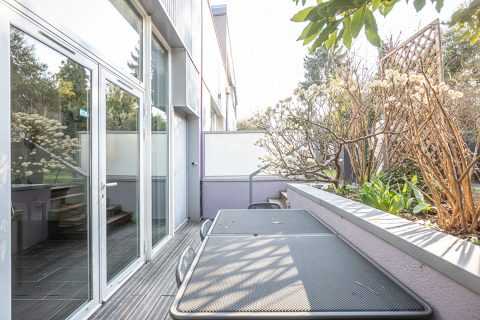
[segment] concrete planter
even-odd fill
[[[434,319],[480,319],[480,247],[469,242],[425,227],[405,219],[307,185],[299,184],[288,184],[288,199],[292,209],[305,209],[316,215],[346,239],[430,304],[434,311]]]

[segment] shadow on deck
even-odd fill
[[[175,268],[178,258],[187,246],[191,246],[197,251],[201,243],[199,232],[201,222],[190,222],[176,232],[175,237],[164,246],[158,256],[145,265],[124,284],[95,314],[90,317],[90,320],[122,319],[146,319],[150,320],[171,319],[169,316],[169,309],[177,290],[175,280]]]

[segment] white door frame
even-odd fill
[[[145,260],[146,243],[145,238],[145,208],[144,197],[145,191],[144,174],[145,168],[144,164],[145,138],[145,121],[144,117],[145,111],[144,96],[144,92],[126,79],[119,75],[100,67],[99,74],[99,154],[98,162],[99,166],[99,188],[98,192],[100,199],[99,203],[100,249],[100,295],[101,301],[105,301],[127,280],[133,275],[136,270],[142,266]],[[124,270],[117,275],[109,282],[107,280],[107,225],[106,208],[107,204],[106,193],[106,131],[106,87],[107,81],[112,83],[118,86],[122,89],[139,98],[139,112],[138,116],[139,126],[138,134],[139,142],[139,194],[137,195],[138,207],[139,237],[139,257],[134,261]]]
[[[84,318],[90,314],[98,305],[100,301],[100,281],[99,262],[100,258],[98,225],[99,225],[98,202],[99,196],[98,179],[99,175],[98,158],[98,78],[98,64],[89,58],[63,39],[54,33],[47,27],[35,22],[16,9],[7,7],[0,2],[0,15],[2,22],[0,26],[0,34],[9,35],[11,25],[18,28],[34,39],[41,42],[50,48],[90,70],[91,74],[91,91],[90,132],[91,139],[90,144],[90,183],[91,187],[90,192],[91,197],[90,208],[90,232],[89,236],[91,240],[89,244],[91,268],[91,299],[69,316],[69,319]],[[10,105],[10,84],[8,80],[2,88],[9,100],[4,111],[5,118],[8,123],[7,127],[9,132],[11,114]],[[9,65],[10,52],[7,40],[8,55],[0,55],[5,58],[0,59],[0,69],[2,76],[10,77],[10,73],[1,67],[5,61]],[[11,318],[11,296],[10,299],[1,299],[0,304],[0,310],[9,310],[8,314],[5,319]],[[10,179],[8,179],[8,206],[11,207],[11,190]],[[11,284],[11,272],[7,272],[9,279],[5,283]],[[10,155],[6,162],[10,169]],[[10,145],[10,134],[8,134],[8,145]],[[4,43],[0,43],[0,48],[4,47]],[[8,224],[8,233],[10,233],[10,224]],[[6,252],[11,256],[11,249]],[[10,170],[7,170],[8,176],[10,176]],[[1,311],[0,318],[4,318]],[[6,41],[0,37],[0,41]],[[7,62],[2,59],[8,59]]]

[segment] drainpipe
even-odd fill
[[[203,67],[204,59],[203,54],[204,38],[203,3],[205,0],[200,1],[200,15],[201,13],[200,22],[201,24],[200,29],[201,33],[200,54],[200,110],[199,118],[200,117],[199,121],[200,129],[200,157],[199,161],[200,165],[200,186],[199,184],[200,192],[200,218],[204,217],[203,216],[203,194],[202,190],[204,174],[204,134],[203,119],[204,115],[203,110]]]

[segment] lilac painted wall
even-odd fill
[[[292,189],[288,189],[288,199],[292,209],[305,209],[316,215],[337,232],[353,244],[359,249],[427,302],[434,309],[434,319],[443,320],[480,320],[480,295],[463,286],[455,281],[390,244],[362,228],[338,215]]]
[[[244,209],[248,207],[249,203],[249,185],[248,180],[240,180],[234,181],[217,179],[219,180],[204,180],[202,183],[202,215],[206,218],[214,218],[220,209]],[[253,202],[265,202],[269,198],[279,198],[279,191],[287,191],[287,185],[292,181],[280,180],[257,180],[253,182]]]

